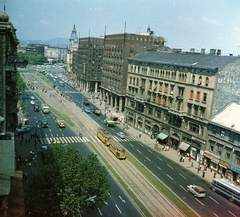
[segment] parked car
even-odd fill
[[[28,127],[20,127],[22,128],[18,128],[16,129],[17,133],[26,133],[30,132],[30,128]]]
[[[44,128],[48,128],[48,123],[47,119],[43,119],[42,121],[41,119],[41,126]]]
[[[34,110],[35,112],[39,112],[40,111],[40,107],[39,106],[35,104],[34,106]]]
[[[194,185],[193,183],[192,185],[188,185],[187,187],[187,191],[191,192],[195,197],[205,197],[205,189],[202,188],[202,187]]]
[[[121,139],[125,139],[127,137],[124,132],[118,132],[117,134]]]
[[[32,99],[30,100],[35,100],[35,97],[33,96],[29,97]]]
[[[35,103],[34,99],[33,101],[32,99],[30,102],[31,105],[34,105]]]
[[[91,113],[91,109],[88,107],[87,107],[83,110],[87,113]]]

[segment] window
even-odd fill
[[[226,158],[229,159],[230,159],[230,153],[226,153]]]
[[[196,115],[197,117],[198,113],[198,106],[196,105],[194,105],[194,115]]]
[[[159,90],[161,93],[163,89],[163,85],[162,81],[159,85]]]
[[[200,92],[198,91],[197,90],[196,101],[200,101]]]
[[[234,134],[233,133],[229,133],[229,140],[230,142],[234,142]]]
[[[200,76],[198,80],[198,85],[201,85],[202,83],[202,77]]]
[[[214,146],[212,144],[210,147],[210,151],[213,152],[214,148]]]
[[[217,133],[217,128],[216,127],[212,127],[212,131],[214,135],[215,134]]]
[[[192,112],[192,104],[189,103],[188,106],[188,113],[191,114]]]
[[[157,110],[159,111],[156,111],[156,116],[157,118],[161,118],[161,111]]]
[[[208,86],[209,84],[209,78],[207,77],[205,81],[205,85]]]
[[[148,114],[151,115],[153,114],[153,109],[152,108],[148,108]]]
[[[167,97],[164,97],[163,100],[163,104],[166,105],[167,103]]]
[[[195,133],[199,133],[199,125],[194,124],[190,122],[189,125],[189,129],[190,131]]]
[[[192,83],[195,84],[195,75],[193,75],[192,78]]]
[[[205,102],[206,104],[207,98],[207,93],[204,93],[203,96],[203,102]]]
[[[193,99],[194,94],[194,90],[191,90],[190,93],[190,97],[188,98]]]
[[[220,135],[223,139],[225,135],[225,131],[222,130]]]
[[[164,92],[167,93],[168,91],[169,84],[165,84],[165,88]]]

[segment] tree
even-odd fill
[[[105,167],[100,164],[96,155],[92,154],[88,155],[86,158],[82,156],[76,148],[72,146],[64,147],[58,144],[53,144],[44,158],[44,164],[40,166],[38,170],[28,175],[26,187],[27,209],[36,216],[60,216],[69,215],[73,216],[81,211],[84,212],[95,210],[104,206],[104,201],[107,201],[110,196],[110,190],[111,188],[110,183],[107,177],[108,173]]]

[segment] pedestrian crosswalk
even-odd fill
[[[58,136],[59,137],[52,137],[40,138],[40,143],[43,144],[50,144],[54,143],[65,144],[84,143],[85,142],[95,142],[99,141],[99,140],[97,136],[81,136],[83,137],[77,136],[66,136],[62,137]],[[123,139],[119,138],[120,137],[115,136],[111,137],[116,141],[123,142],[135,141],[137,139],[130,135],[126,137],[128,138]]]

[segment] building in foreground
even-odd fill
[[[212,50],[210,54],[205,54],[202,49],[202,53],[188,52],[190,53],[174,52],[148,51],[129,58],[128,71],[128,78],[126,91],[125,116],[126,123],[158,140],[158,142],[176,149],[179,148],[182,153],[190,155],[194,159],[199,161],[203,159],[204,150],[206,150],[208,132],[207,127],[209,121],[214,114],[233,100],[239,98],[237,91],[239,83],[240,69],[239,70],[240,61],[239,57],[217,55]]]
[[[240,114],[239,116],[240,108],[240,104],[232,102],[218,112],[210,119],[208,127],[208,138],[206,146],[206,150],[204,152],[204,165],[208,165],[208,168],[221,174],[225,177],[231,180],[235,181],[240,180]]]

